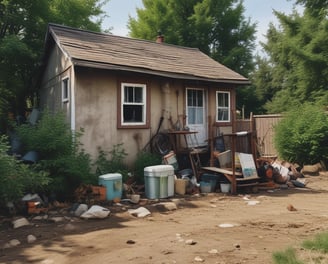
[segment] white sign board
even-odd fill
[[[252,154],[242,153],[238,153],[240,164],[242,169],[242,173],[244,178],[253,177],[258,177],[256,166]]]

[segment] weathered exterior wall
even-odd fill
[[[71,61],[63,55],[62,51],[56,46],[51,51],[47,60],[47,64],[44,70],[43,77],[41,82],[40,97],[40,107],[44,109],[45,108],[52,112],[60,111],[64,111],[67,117],[67,121],[70,122],[70,114],[71,100],[65,103],[62,103],[62,79],[68,77],[69,77],[71,83],[73,78],[73,74]]]
[[[151,138],[156,133],[162,114],[164,118],[160,131],[166,131],[172,129],[172,125],[177,121],[178,115],[185,115],[186,111],[185,106],[185,88],[191,85],[175,79],[175,81],[142,74],[121,73],[113,71],[91,69],[89,68],[76,68],[75,73],[76,77],[75,90],[75,96],[76,129],[83,128],[84,132],[82,140],[84,147],[93,158],[97,156],[99,147],[106,151],[110,151],[114,145],[122,143],[124,148],[128,154],[127,161],[130,165],[133,162],[138,152],[148,143]],[[121,82],[144,83],[150,88],[150,128],[117,128],[118,93],[120,89]],[[210,106],[208,110],[208,115],[215,116],[215,96],[210,95],[214,92],[207,90]],[[231,127],[225,127],[225,130],[231,131]],[[193,84],[192,87],[198,87]]]

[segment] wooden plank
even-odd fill
[[[220,173],[224,174],[233,175],[233,171],[231,170],[215,167],[202,167],[201,169],[214,172]],[[242,176],[242,173],[235,171],[235,175],[238,176]]]

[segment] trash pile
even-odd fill
[[[297,164],[292,164],[286,161],[280,161],[275,159],[271,161],[267,160],[263,162],[259,167],[257,171],[259,176],[261,180],[260,183],[265,183],[278,185],[280,187],[301,187],[301,188],[306,186],[306,181],[302,172],[302,168]]]

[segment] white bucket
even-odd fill
[[[220,188],[222,193],[229,193],[231,189],[231,184],[229,183],[220,183]]]

